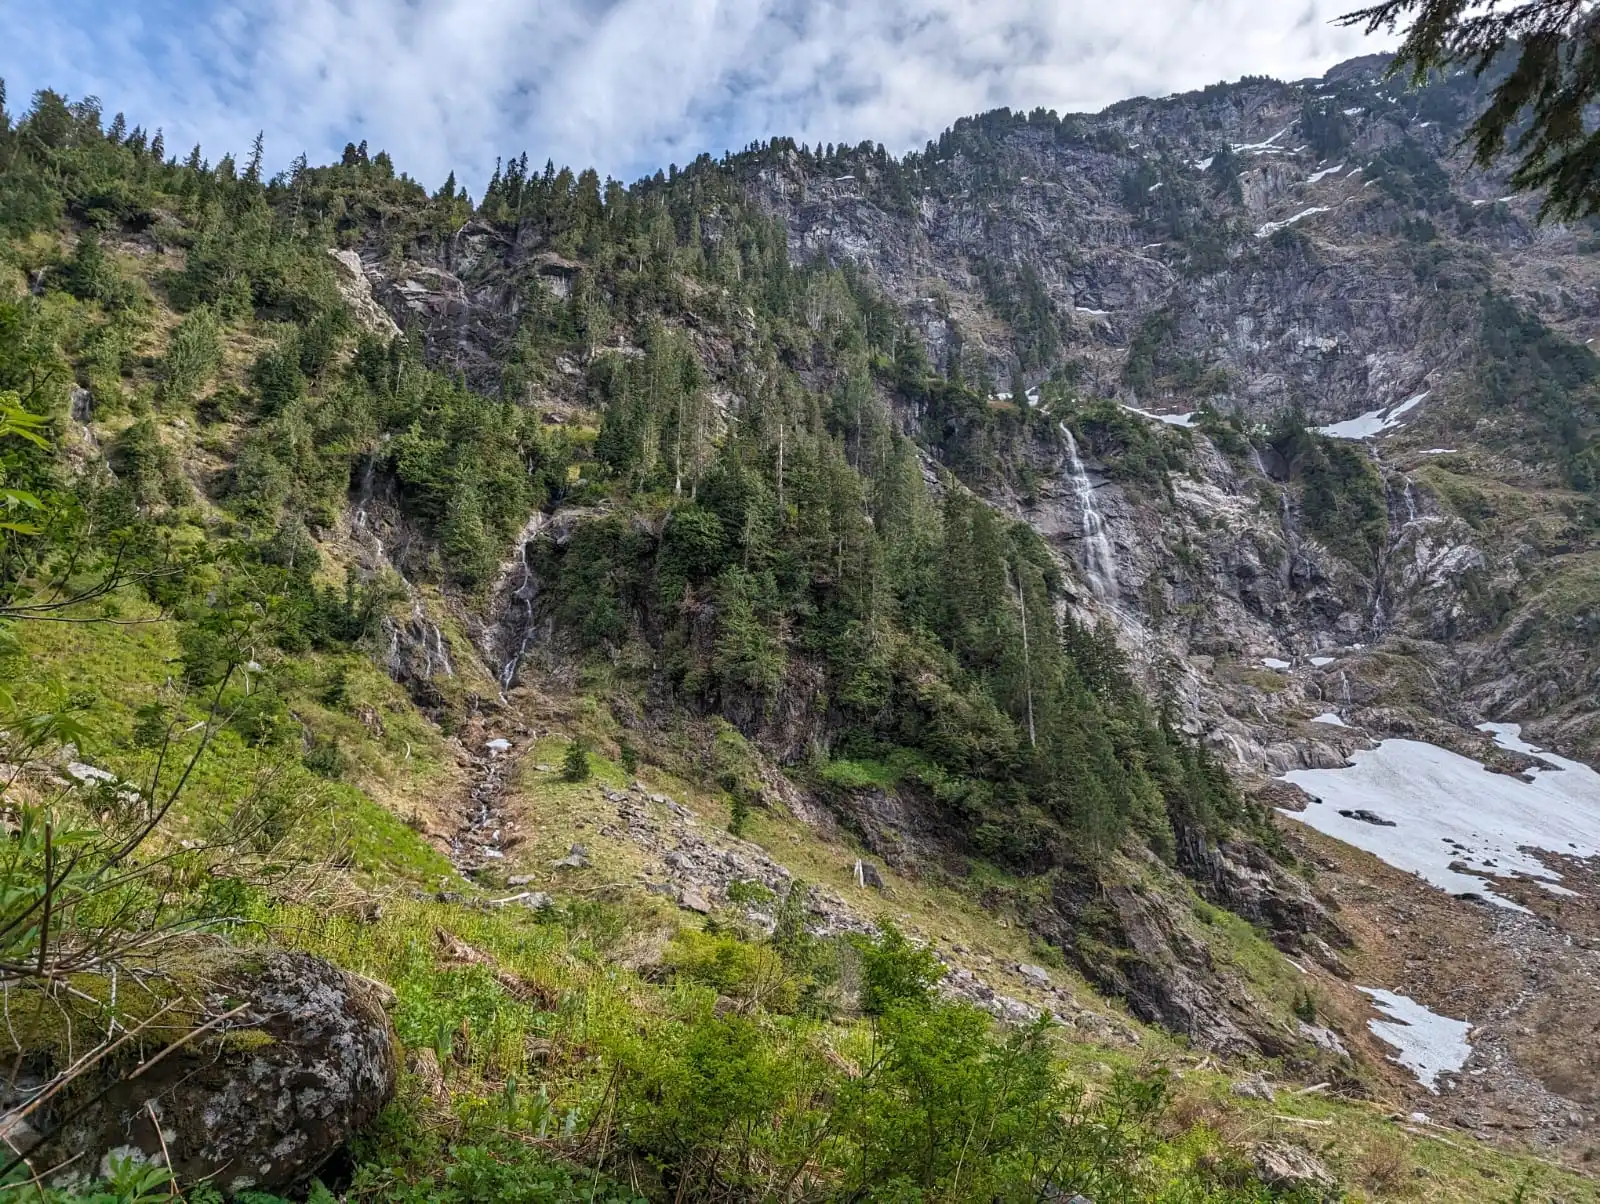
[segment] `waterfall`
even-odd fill
[[[511,599],[522,608],[522,632],[515,652],[506,661],[502,667],[500,685],[502,691],[512,686],[516,672],[531,640],[534,614],[534,599],[537,588],[529,558],[529,549],[532,545],[532,540],[524,540],[521,547],[522,578]]]
[[[1264,478],[1271,479],[1270,475],[1265,467],[1258,450],[1252,442],[1249,446],[1253,465],[1256,471]]]
[[[505,601],[498,603],[494,621],[485,631],[482,643],[486,658],[499,658],[498,682],[502,691],[510,689],[528,649],[533,644],[536,632],[535,605],[540,591],[532,560],[533,547],[550,518],[541,511],[535,511],[518,535],[516,559],[502,563],[495,594]],[[505,592],[515,574],[516,583],[509,593]]]
[[[1408,517],[1408,525],[1417,521],[1418,513],[1413,485],[1409,478],[1405,478],[1403,495]]]
[[[421,647],[424,660],[422,677],[431,680],[436,670],[442,672],[447,677],[454,677],[454,671],[448,653],[448,647],[438,624],[428,618],[420,599],[414,596],[411,619],[411,626]]]
[[[1067,424],[1063,422],[1058,425],[1065,438],[1074,487],[1077,494],[1081,515],[1082,556],[1083,568],[1094,593],[1102,599],[1116,597],[1117,585],[1115,557],[1104,520],[1096,503],[1093,486],[1085,470],[1074,438]]]

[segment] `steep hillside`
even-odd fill
[[[0,619],[9,833],[0,984],[23,1005],[3,1129],[18,1175],[131,1186],[150,1160],[230,1192],[303,1190],[314,1173],[348,1199],[1265,1199],[1463,1197],[1487,1179],[1589,1199],[1599,1066],[1561,1063],[1550,1035],[1595,1023],[1593,853],[1573,841],[1558,896],[1478,855],[1467,868],[1522,910],[1456,899],[1274,812],[1316,806],[1278,775],[1340,767],[1372,737],[1422,738],[1535,782],[1549,768],[1502,720],[1577,757],[1596,753],[1596,414],[1588,231],[1541,229],[1448,154],[1477,97],[1463,78],[1405,94],[1362,60],[1297,86],[1256,80],[1082,117],[998,113],[964,121],[919,156],[770,144],[624,186],[514,158],[476,204],[450,180],[432,195],[361,145],[329,167],[168,159],[158,137],[46,92],[1,128]],[[1416,1000],[1484,1029],[1479,1052],[1424,1065],[1382,1019]],[[175,1037],[192,1046],[145,1090],[133,1085]]]

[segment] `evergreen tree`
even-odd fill
[[[590,777],[591,769],[587,745],[583,739],[577,738],[569,742],[562,763],[562,776],[566,781],[575,783],[585,781]]]

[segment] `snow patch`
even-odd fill
[[[1149,419],[1160,421],[1170,425],[1188,428],[1193,426],[1196,412],[1190,412],[1179,414],[1164,414],[1152,412],[1124,403],[1119,403],[1123,409]]]
[[[1291,126],[1287,125],[1263,142],[1252,144],[1237,144],[1230,146],[1234,154],[1281,153],[1283,149],[1274,145],[1278,139],[1288,132]]]
[[[1530,753],[1543,763],[1522,777],[1491,772],[1474,759],[1416,740],[1392,739],[1353,754],[1351,765],[1336,769],[1294,770],[1281,778],[1304,789],[1315,800],[1302,811],[1282,814],[1366,851],[1450,893],[1476,893],[1501,906],[1520,911],[1528,910],[1496,894],[1486,876],[1524,876],[1552,893],[1571,893],[1559,884],[1561,876],[1538,859],[1537,849],[1580,858],[1600,857],[1600,773],[1586,765],[1536,749],[1522,741],[1516,725],[1486,726],[1502,747]],[[1355,816],[1359,810],[1389,822],[1381,826]]]
[[[1428,455],[1453,454],[1458,450],[1451,448],[1434,448],[1424,450],[1419,454]]]
[[[1267,668],[1279,671],[1285,671],[1291,669],[1291,662],[1279,658],[1271,657],[1263,657],[1261,663]]]
[[[1314,184],[1327,177],[1344,171],[1345,164],[1342,163],[1336,166],[1320,170],[1309,176],[1306,182],[1308,184]]]
[[[1341,727],[1350,727],[1337,713],[1331,712],[1326,712],[1312,718],[1309,722]]]
[[[1399,420],[1428,397],[1430,391],[1425,390],[1390,408],[1370,411],[1351,419],[1317,428],[1320,433],[1330,437],[1350,439],[1362,439],[1374,437],[1398,424]]]
[[[1111,311],[1080,306],[1075,306],[1075,312],[1095,317],[1100,317],[1109,316]]]
[[[1214,161],[1215,156],[1209,156],[1192,164],[1196,170],[1203,172],[1209,169]]]
[[[1370,1019],[1367,1026],[1373,1034],[1398,1051],[1392,1060],[1407,1068],[1430,1092],[1437,1094],[1437,1078],[1442,1073],[1459,1071],[1471,1056],[1472,1048],[1466,1039],[1472,1027],[1469,1022],[1440,1015],[1407,997],[1381,988],[1357,987],[1372,998],[1376,1009],[1388,1019]]]
[[[1342,111],[1344,116],[1352,116],[1360,114],[1365,110],[1362,107],[1346,108]]]
[[[1327,206],[1313,206],[1305,209],[1282,221],[1264,223],[1255,233],[1255,238],[1264,239],[1280,230],[1290,226],[1307,217],[1331,211]]]
[[[1309,659],[1309,663],[1314,667],[1320,668],[1333,663],[1336,658],[1325,656],[1314,656]]]
[[[1529,755],[1537,754],[1541,751],[1535,746],[1521,738],[1521,728],[1519,724],[1489,723],[1477,724],[1477,730],[1491,734],[1497,745],[1510,751],[1514,751]]]
[[[1163,182],[1158,181],[1157,183],[1153,184],[1147,188],[1147,192],[1152,193],[1163,186]]]
[[[1498,198],[1482,199],[1476,199],[1470,202],[1474,207],[1489,204],[1497,204],[1509,202],[1515,199],[1515,194]]]

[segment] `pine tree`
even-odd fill
[[[562,775],[565,780],[573,783],[585,781],[592,775],[587,745],[583,738],[579,737],[570,741],[564,756],[562,766]]]
[[[245,184],[253,186],[260,184],[264,147],[264,131],[259,131],[253,140],[251,153],[242,179]]]

